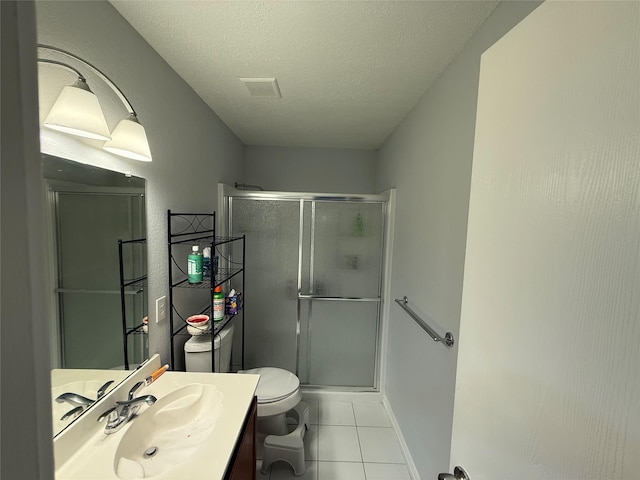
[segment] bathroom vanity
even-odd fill
[[[241,436],[237,444],[233,457],[229,463],[225,479],[234,480],[242,480],[255,479],[256,471],[256,443],[257,401],[254,396],[250,409],[243,426]]]
[[[76,480],[97,479],[129,480],[141,478],[170,479],[245,480],[255,478],[255,437],[256,407],[255,394],[259,375],[233,374],[166,372],[150,385],[135,389],[133,397],[141,398],[141,407],[137,414],[113,433],[105,435],[105,426],[109,421],[108,412],[120,402],[126,401],[132,388],[160,367],[159,357],[155,356],[93,405],[79,418],[54,438],[54,451],[57,480]]]

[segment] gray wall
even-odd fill
[[[262,147],[248,146],[246,150],[244,183],[261,185],[265,190],[340,193],[376,193],[375,188],[375,150],[360,150],[317,148]]]
[[[42,323],[44,312],[42,245],[43,232],[40,190],[39,186],[40,162],[38,139],[36,70],[35,65],[35,12],[31,3],[3,1],[1,5],[2,63],[1,102],[2,106],[0,170],[1,239],[1,337],[0,358],[2,383],[1,414],[1,450],[0,476],[4,479],[42,479],[53,478],[53,467],[47,325]]]
[[[217,116],[122,17],[107,1],[78,2],[57,2],[36,2],[38,42],[66,49],[100,68],[126,93],[146,130],[153,158],[152,163],[142,163],[119,158],[65,136],[43,130],[43,151],[58,156],[94,164],[146,178],[148,239],[149,293],[150,303],[167,292],[166,210],[210,212],[217,209],[217,182],[232,183],[243,175],[244,145]],[[163,363],[169,361],[169,321],[156,325],[154,307],[150,312],[150,353],[161,353]],[[120,118],[112,115],[107,119],[112,129]],[[104,109],[110,114],[114,105],[107,105]]]
[[[440,333],[451,331],[457,339],[459,329],[464,259],[480,59],[482,53],[537,6],[537,2],[505,2],[500,5],[441,76],[431,87],[378,151],[377,191],[397,187],[397,200],[392,275],[392,299],[408,295],[411,306],[420,314],[431,319]],[[431,340],[401,309],[394,305],[390,309],[387,361],[386,394],[422,478],[436,478],[438,472],[448,471],[454,395],[457,349],[449,350]]]

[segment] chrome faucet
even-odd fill
[[[149,395],[134,398],[136,392],[145,382],[138,382],[129,390],[127,401],[117,401],[115,406],[103,413],[97,420],[102,422],[106,417],[107,423],[105,426],[105,435],[113,434],[118,431],[129,421],[134,417],[140,408],[141,404],[145,403],[150,406],[154,404],[157,400],[155,396]]]
[[[74,407],[63,415],[60,419],[61,421],[65,421],[71,418],[75,418],[83,412],[85,408],[94,403],[94,400],[88,398],[78,394],[70,392],[68,392],[60,395],[54,400],[58,403],[62,403],[66,402]]]
[[[69,392],[64,393],[58,396],[55,400],[57,403],[61,403],[66,402],[74,406],[79,406],[84,407],[92,404],[103,396],[104,396],[108,388],[113,382],[113,380],[109,380],[100,387],[97,391],[96,396],[96,400],[93,400],[77,393]]]
[[[111,384],[114,382],[110,380],[100,387],[96,393],[96,399],[93,400],[77,393],[69,392],[64,393],[56,397],[56,402],[61,403],[67,402],[74,407],[62,416],[60,420],[64,421],[70,418],[74,418],[81,414],[87,408],[102,398]]]
[[[109,386],[115,381],[109,380],[99,388],[96,394],[96,401],[79,394],[71,392],[67,392],[60,395],[54,400],[58,403],[62,403],[66,402],[75,407],[63,415],[60,420],[64,421],[70,418],[76,417],[82,413],[84,409],[96,402],[103,396],[104,396]]]

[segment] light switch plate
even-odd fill
[[[166,320],[166,319],[167,311],[166,313],[167,305],[166,296],[163,296],[157,299],[156,300],[156,323]]]

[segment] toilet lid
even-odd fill
[[[259,374],[260,378],[257,387],[256,394],[258,399],[258,403],[266,403],[278,401],[289,396],[299,388],[299,380],[297,376],[290,372],[279,368],[269,367],[262,367],[244,371],[244,373]]]

